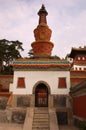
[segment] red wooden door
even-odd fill
[[[35,103],[36,107],[48,107],[48,93],[46,88],[42,88],[40,87],[39,89],[39,86],[36,90],[35,97]]]

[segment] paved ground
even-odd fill
[[[23,130],[23,125],[19,124],[15,124],[7,123],[0,123],[0,130]]]
[[[80,130],[74,126],[62,125],[63,126],[59,126],[60,130]]]
[[[0,123],[0,130],[23,130],[23,125],[19,124],[15,124],[7,123],[3,124],[5,123]],[[74,126],[63,125],[58,127],[61,128],[58,130],[80,130]]]

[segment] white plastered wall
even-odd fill
[[[70,83],[70,72],[68,71],[15,71],[14,73],[14,77],[13,84],[10,85],[10,91],[12,91],[14,95],[15,94],[32,94],[33,92],[33,88],[36,83],[42,81],[46,82],[49,86],[51,91],[51,94],[67,94],[69,93]],[[60,77],[66,77],[67,87],[68,88],[58,88],[58,78]],[[25,88],[17,88],[17,81],[19,77],[24,77],[25,79]]]

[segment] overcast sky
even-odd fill
[[[23,48],[25,49],[23,53],[22,54],[23,57],[27,56],[27,52],[31,49],[31,44],[34,40],[34,37],[33,30],[37,27],[38,23],[38,17],[37,13],[41,7],[42,4],[44,4],[48,13],[47,20],[47,22],[52,31],[52,35],[51,40],[54,44],[52,55],[57,55],[61,57],[61,58],[66,56],[66,54],[70,53],[72,47],[77,47],[77,48],[81,46],[83,47],[86,46],[86,0],[0,0],[0,39],[14,40],[18,40],[22,42],[23,42]]]

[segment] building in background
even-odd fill
[[[71,69],[75,71],[85,71],[86,69],[86,47],[85,45],[82,49],[82,47],[76,48],[72,48],[71,53],[67,55],[67,56],[72,63],[72,68]]]
[[[70,92],[71,96],[73,100],[73,103],[72,101],[73,105],[73,115],[74,123],[78,126],[79,126],[81,122],[86,120],[86,80],[78,84],[73,87],[71,87]]]
[[[72,48],[70,54],[68,54],[66,58],[68,58],[66,59],[70,62],[71,66],[70,73],[71,77],[70,75],[71,84],[71,88],[72,87],[86,80],[86,47],[85,45],[82,49],[82,47],[76,48]]]
[[[85,45],[82,49],[82,47],[76,48],[72,48],[71,53],[67,55],[68,62],[69,60],[71,64],[70,74],[70,78],[71,84],[70,93],[72,98],[73,104],[73,114],[74,122],[76,125],[80,124],[80,122],[84,121],[86,118],[86,47]]]

